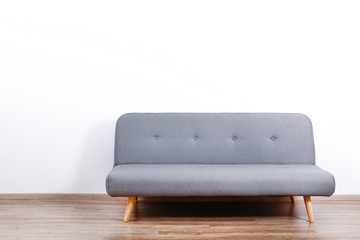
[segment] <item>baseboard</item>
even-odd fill
[[[4,194],[0,194],[0,200],[46,200],[53,201],[61,199],[62,200],[67,200],[71,201],[82,200],[107,201],[125,201],[128,199],[125,197],[111,197],[106,194],[76,194],[42,193],[8,193]],[[252,196],[247,197],[139,197],[139,201],[143,200],[150,201],[221,201],[278,201],[282,201],[289,202],[289,197]],[[360,194],[336,194],[330,197],[312,197],[312,202],[321,201],[360,201]],[[301,196],[296,196],[296,200],[303,200]]]

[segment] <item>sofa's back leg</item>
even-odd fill
[[[304,196],[304,200],[305,204],[308,217],[310,223],[313,223],[314,222],[313,209],[312,211],[311,197],[309,196]]]
[[[124,218],[124,222],[128,222],[133,208],[134,204],[136,200],[136,197],[129,197],[128,199],[126,208]]]
[[[295,196],[290,196],[291,202],[294,203],[295,203]]]

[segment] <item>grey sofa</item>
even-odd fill
[[[335,189],[335,180],[331,174],[315,165],[315,156],[312,125],[308,117],[302,114],[288,113],[130,113],[122,116],[117,120],[115,138],[115,157],[114,166],[106,180],[106,188],[109,195],[114,197],[123,196],[129,197],[125,213],[124,222],[128,221],[134,204],[138,196],[290,196],[293,202],[296,196],[304,196],[305,204],[310,222],[314,222],[310,196],[331,196]]]

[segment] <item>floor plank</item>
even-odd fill
[[[124,224],[122,220],[126,204],[126,198],[113,198],[100,194],[0,194],[0,239],[103,239],[107,240],[132,239],[237,239],[354,239],[360,239],[360,202],[359,197],[335,197],[326,199],[313,197],[313,203],[315,223],[308,223],[304,202],[298,197],[296,204],[291,204],[290,198],[269,197],[263,198],[156,198],[139,198],[139,202],[135,205],[129,222]]]

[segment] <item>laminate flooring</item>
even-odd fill
[[[129,223],[122,223],[126,204],[126,198],[112,198],[103,194],[0,194],[0,239],[12,240],[17,239],[103,239],[107,240],[128,239],[360,239],[360,196],[321,198],[312,197],[315,223],[309,224],[307,217],[305,207],[302,197],[296,197],[296,203],[292,204],[289,197],[239,198],[140,198],[134,208]]]

